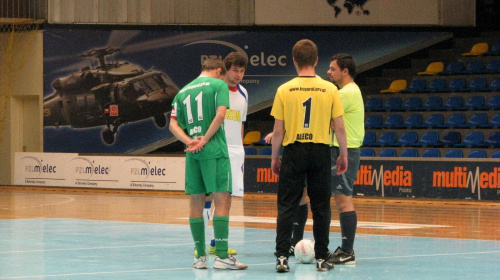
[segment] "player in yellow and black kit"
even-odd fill
[[[313,231],[315,242],[315,253],[318,271],[325,271],[333,269],[333,263],[328,261],[329,230],[331,217],[330,200],[331,168],[330,147],[332,143],[332,127],[335,127],[335,136],[339,143],[340,155],[336,162],[337,172],[341,175],[347,168],[347,152],[345,130],[342,118],[344,111],[337,88],[331,83],[316,76],[315,70],[318,60],[318,52],[316,44],[309,40],[305,39],[297,42],[293,47],[292,54],[298,76],[278,88],[272,109],[271,114],[275,119],[272,142],[272,157],[271,168],[274,173],[279,176],[277,229],[276,246],[277,260],[276,271],[281,272],[289,272],[288,261],[294,214],[301,199],[305,179],[308,186],[307,190],[314,219]],[[280,145],[284,145],[283,162],[279,159]]]

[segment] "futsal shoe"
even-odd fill
[[[208,268],[207,264],[207,260],[206,256],[202,256],[198,258],[195,258],[195,262],[193,263],[192,267],[198,269],[206,269]]]
[[[284,256],[281,256],[277,258],[276,271],[279,272],[289,272],[290,270],[290,268],[288,264],[288,258]]]
[[[335,265],[328,260],[322,259],[317,259],[317,270],[320,271],[326,271],[333,270]]]
[[[214,246],[209,245],[209,254],[210,254],[214,255],[216,251],[216,247]],[[227,250],[228,255],[236,255],[237,253],[237,251],[229,247],[228,248],[228,252]]]
[[[294,250],[294,246],[291,246],[289,250],[289,256],[295,256]],[[277,258],[278,257],[278,253],[279,252],[275,251],[274,254]]]
[[[344,264],[349,265],[354,264],[356,263],[355,258],[355,254],[353,250],[351,253],[347,253],[343,251],[339,246],[333,254],[330,250],[328,253],[328,257],[327,259],[331,262],[335,264]]]
[[[238,270],[242,270],[247,268],[248,266],[247,265],[236,260],[237,259],[233,256],[229,255],[227,258],[223,259],[219,258],[221,257],[216,256],[213,267],[215,269],[221,269]]]

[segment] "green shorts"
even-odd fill
[[[188,152],[186,156],[185,193],[188,194],[210,194],[213,192],[222,192],[227,191],[232,192],[232,178],[229,158],[221,158],[202,160],[197,160],[190,157]]]

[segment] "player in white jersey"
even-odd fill
[[[243,146],[244,126],[246,119],[248,107],[248,95],[246,89],[239,84],[243,78],[248,62],[247,57],[238,52],[232,52],[225,57],[224,61],[227,71],[224,79],[229,87],[230,108],[226,112],[224,127],[228,149],[232,175],[232,196],[243,197],[244,189],[243,170],[244,172],[244,159],[245,155]],[[211,197],[207,197],[204,212],[205,228],[211,216]],[[209,254],[215,254],[215,240],[212,238],[209,248]],[[233,255],[237,254],[237,251],[229,247],[228,254]]]

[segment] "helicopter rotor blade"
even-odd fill
[[[127,30],[115,30],[111,32],[108,42],[107,46],[110,47],[120,48],[123,45],[128,41],[132,39],[142,32],[139,30],[135,31]]]
[[[181,44],[190,43],[194,41],[211,39],[220,37],[236,35],[241,34],[246,32],[237,31],[233,32],[217,31],[213,31],[211,32],[194,32],[178,35],[168,37],[129,45],[121,48],[122,53],[131,53],[136,52],[167,47]]]

